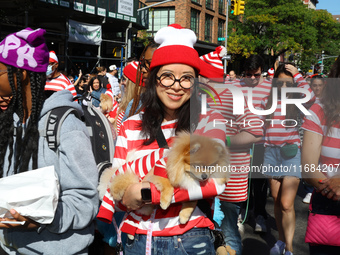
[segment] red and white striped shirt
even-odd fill
[[[222,106],[218,101],[215,105],[212,100],[208,101],[211,108],[219,110],[222,114],[226,122],[227,134],[229,136],[233,136],[243,131],[249,132],[255,136],[263,136],[263,131],[260,118],[252,113],[250,111],[246,101],[245,104],[244,115],[233,115],[233,98],[231,92],[227,89],[220,93],[219,94],[222,102]],[[218,196],[221,200],[229,202],[241,202],[247,200],[248,178],[250,159],[249,149],[230,149],[231,157],[231,165],[232,169],[230,178],[222,195]]]
[[[324,172],[327,177],[331,177],[339,174],[340,162],[340,123],[337,123],[331,126],[331,127],[328,133],[327,130],[326,121],[323,106],[321,103],[316,103],[311,106],[310,111],[311,115],[305,117],[305,120],[302,126],[302,129],[319,134],[319,135],[323,136],[320,159],[319,158],[319,162],[322,172],[327,165],[327,173]]]
[[[119,167],[116,174],[125,172],[129,168],[133,169],[134,171],[141,179],[155,166],[155,174],[162,176],[166,176],[166,159],[163,157],[166,150],[158,148],[157,140],[146,146],[142,144],[146,138],[141,135],[141,113],[129,118],[123,122],[117,141],[114,160],[113,167]],[[212,198],[222,193],[225,188],[225,184],[219,185],[211,178],[207,183],[201,183],[194,186],[189,190],[175,188],[172,203],[167,210],[157,209],[155,216],[152,234],[154,236],[170,236],[182,234],[195,227],[203,228],[206,227],[213,229],[214,225],[201,211],[197,206],[186,225],[179,224],[179,213],[182,207],[181,202],[203,199]],[[213,137],[223,144],[225,144],[226,130],[225,125],[214,125],[214,119],[223,119],[222,115],[218,112],[213,110],[208,110],[206,115],[202,115],[196,129],[195,134]],[[150,223],[150,216],[141,215],[136,212],[130,212],[123,224],[122,231],[133,235],[136,233],[141,234],[146,234]],[[103,221],[111,222],[115,209],[115,203],[110,193],[107,191],[103,199],[97,218]],[[170,147],[175,133],[175,128],[178,121],[175,120],[162,123],[161,127],[166,140]],[[160,193],[151,182],[152,203],[157,205],[160,201]],[[129,151],[136,150],[134,157],[139,158],[126,164],[125,160]],[[120,209],[124,209],[120,204],[116,204]]]
[[[301,142],[299,133],[299,129],[297,121],[290,123],[285,120],[286,116],[281,115],[281,103],[283,102],[279,98],[277,102],[277,107],[275,111],[272,119],[269,124],[266,128],[265,135],[265,142],[264,146],[277,146],[281,147],[287,144],[297,144],[300,148]],[[303,78],[300,73],[299,73],[294,76],[294,81],[297,82],[299,88],[303,88],[308,91],[312,92],[309,85]],[[264,98],[261,103],[261,108],[263,111],[266,107],[269,98]],[[263,116],[264,119],[267,116]]]
[[[45,90],[59,91],[62,90],[68,90],[72,93],[73,97],[77,97],[77,93],[74,86],[70,80],[64,75],[61,72],[60,75],[58,77],[51,79],[47,79],[46,81]]]
[[[123,116],[124,118],[125,111],[122,111],[122,113],[121,111],[117,117],[116,124],[117,122],[117,127],[116,129],[118,135],[119,133],[122,122]]]
[[[267,97],[270,95],[272,84],[272,82],[266,79],[263,80],[263,81],[254,87],[248,87],[244,80],[243,80],[238,81],[240,82],[234,81],[230,83],[242,89],[242,91],[247,100],[248,104],[248,108],[250,104],[250,101],[248,97],[248,90],[251,90],[252,94],[252,96],[251,100],[252,104],[255,109],[260,109],[262,99]]]

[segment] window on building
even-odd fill
[[[205,41],[213,42],[212,41],[212,25],[213,17],[209,15],[206,15],[205,20]]]
[[[206,0],[206,8],[213,9],[213,0]]]
[[[149,13],[149,29],[147,32],[152,34],[152,36],[161,28],[169,25],[175,23],[175,7],[169,7],[165,8],[160,8],[152,9]]]
[[[200,4],[200,0],[191,0],[191,2],[195,3]]]
[[[195,9],[191,9],[191,21],[190,25],[191,31],[192,29],[195,33],[198,38],[199,36],[199,19],[200,13],[199,11]]]
[[[218,21],[218,37],[225,37],[225,21],[220,19]]]
[[[225,9],[226,5],[225,0],[219,0],[219,8],[218,9],[220,14],[225,14]]]

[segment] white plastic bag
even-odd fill
[[[54,166],[46,167],[17,174],[0,179],[0,217],[4,217],[6,213],[12,208],[22,215],[27,217],[41,224],[50,224],[53,220],[58,203],[59,191],[59,183],[57,174],[55,173]]]

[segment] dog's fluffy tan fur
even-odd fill
[[[200,182],[206,181],[210,178],[214,178],[219,185],[227,182],[229,177],[229,172],[216,172],[216,166],[229,166],[229,152],[225,146],[208,137],[190,134],[182,131],[175,139],[173,145],[168,154],[168,158],[166,168],[168,178],[161,177],[153,174],[153,170],[149,172],[143,181],[147,181],[152,182],[161,193],[160,203],[160,207],[165,210],[169,207],[174,189],[178,187],[188,189],[194,185],[200,185]],[[120,201],[126,189],[130,184],[138,182],[138,178],[132,171],[114,177],[110,185],[110,192],[114,199]],[[196,201],[184,202],[179,216],[181,224],[185,224],[189,219],[196,206]],[[149,205],[139,212],[147,215],[151,214],[153,207]]]
[[[109,112],[112,111],[113,107],[113,101],[112,97],[104,93],[103,92],[100,96],[100,106],[103,113]]]
[[[152,175],[146,180],[155,184],[156,188],[161,191],[160,204],[161,208],[165,210],[169,207],[173,193],[173,189],[178,187],[188,189],[196,185],[201,185],[198,183],[206,181],[210,178],[214,178],[219,185],[227,182],[229,177],[229,171],[221,172],[216,171],[217,167],[229,166],[229,152],[225,146],[208,137],[190,134],[182,131],[175,139],[174,143],[169,153],[166,167],[168,179],[156,175]],[[196,201],[184,202],[179,215],[181,225],[185,224],[189,219],[197,203]]]

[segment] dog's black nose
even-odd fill
[[[208,179],[208,175],[205,173],[204,172],[201,176],[203,180],[204,180]]]

